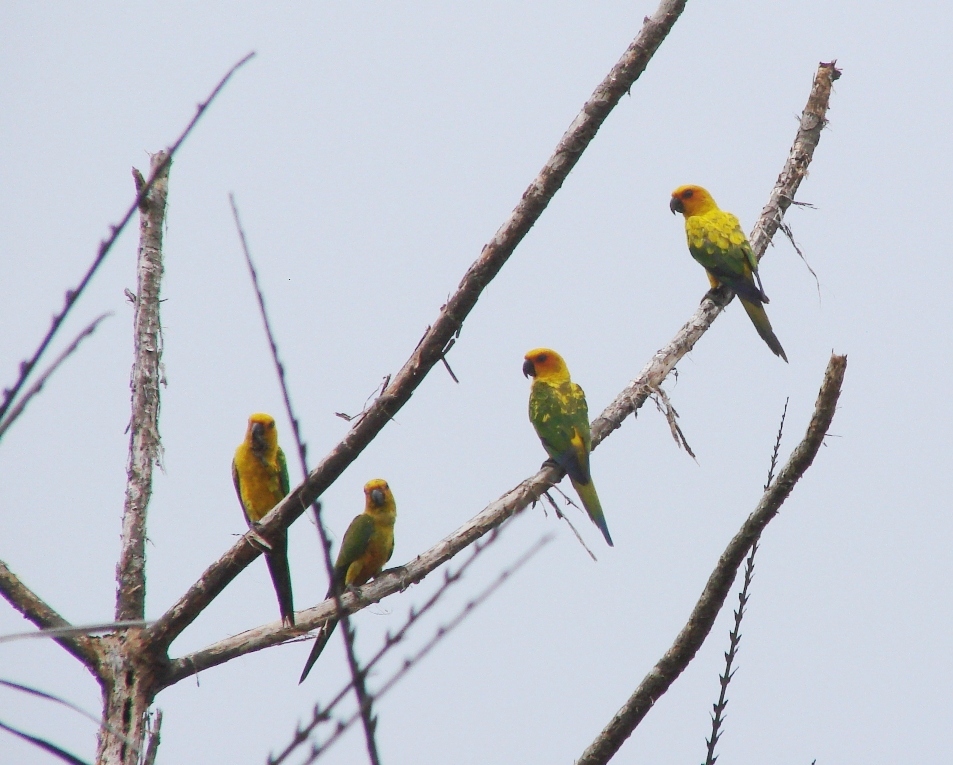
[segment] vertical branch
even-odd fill
[[[134,304],[134,362],[131,376],[132,406],[129,456],[127,466],[127,483],[122,526],[122,548],[117,570],[116,620],[143,619],[145,604],[145,525],[147,508],[151,495],[153,466],[159,463],[161,454],[158,426],[159,404],[159,386],[161,375],[161,331],[159,315],[159,295],[162,272],[162,232],[168,188],[168,154],[161,150],[150,159],[156,179],[150,191],[140,202],[140,243],[138,252],[137,275],[138,286]],[[141,189],[145,182],[141,173],[132,169],[137,189]],[[156,168],[164,168],[161,173],[156,173]]]
[[[233,194],[229,194],[229,199],[246,262],[254,288],[280,385],[287,414],[291,423],[297,447],[303,475],[307,478],[308,472],[306,453],[307,448],[301,436],[299,423],[293,411],[283,365],[279,357],[278,349],[266,310],[264,298]],[[341,622],[348,662],[364,728],[369,757],[372,765],[380,765],[375,736],[376,721],[372,712],[372,697],[368,692],[364,681],[365,671],[360,666],[354,648],[356,634],[342,605],[340,593],[332,588],[337,618]],[[312,507],[329,582],[334,582],[334,567],[330,553],[331,542],[323,523],[320,501],[314,500]]]

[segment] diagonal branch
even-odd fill
[[[756,508],[722,554],[688,620],[671,647],[647,675],[630,698],[578,760],[576,765],[603,765],[608,762],[656,702],[666,691],[689,663],[706,638],[728,594],[743,559],[790,494],[796,483],[811,465],[829,429],[841,390],[847,363],[847,356],[832,355],[826,370],[813,415],[804,438],[795,449],[778,475],[765,492]]]
[[[121,552],[117,567],[116,620],[143,619],[145,608],[145,549],[147,508],[151,496],[153,467],[161,461],[161,446],[158,424],[162,370],[162,344],[159,295],[163,270],[162,239],[168,187],[169,160],[167,152],[161,151],[151,157],[151,174],[155,179],[152,188],[140,202],[140,242],[137,261],[137,291],[134,301],[134,362],[131,375],[132,405],[126,491],[122,523]],[[132,169],[137,189],[143,188],[146,182],[138,170]]]
[[[164,170],[165,166],[153,170],[149,178],[138,191],[137,196],[118,224],[111,226],[109,236],[101,242],[96,256],[76,288],[66,291],[64,306],[61,311],[54,315],[50,328],[31,357],[21,362],[18,377],[12,387],[3,391],[0,407],[0,421],[2,419],[74,305],[112,248],[121,233],[150,191],[160,172]],[[233,66],[219,82],[206,100],[198,105],[195,115],[167,152],[166,166],[173,157],[211,104],[237,70],[255,55],[252,51]]]
[[[40,392],[47,381],[58,368],[74,353],[85,338],[93,334],[101,322],[113,314],[109,312],[100,315],[82,330],[69,345],[17,401],[15,405],[8,411],[7,415],[0,423],[0,438],[13,423],[23,412],[30,400]]]
[[[303,474],[307,475],[307,448],[301,436],[299,422],[294,413],[283,365],[280,359],[277,345],[267,313],[264,297],[251,256],[245,232],[241,222],[234,195],[230,194],[229,199],[244,255],[255,292],[283,397],[287,415],[291,423]],[[352,674],[352,682],[361,713],[369,757],[372,765],[379,765],[379,756],[374,732],[376,725],[371,711],[372,699],[368,692],[364,681],[365,671],[361,669],[354,648],[355,634],[347,614],[341,609],[339,594],[332,587],[332,596],[335,602],[338,616],[341,622],[348,663]],[[327,575],[330,582],[334,581],[334,567],[330,552],[330,540],[323,522],[320,502],[315,501],[312,506]]]
[[[641,74],[683,10],[686,0],[662,0],[654,15],[646,19],[639,34],[583,107],[559,142],[554,152],[524,193],[519,203],[464,276],[459,286],[400,371],[343,439],[310,474],[304,483],[295,489],[263,519],[261,526],[266,534],[286,527],[303,513],[305,509],[331,485],[404,405],[432,368],[443,359],[446,347],[459,331],[483,290],[502,268],[522,239],[539,218],[611,111]],[[242,540],[203,573],[199,581],[159,619],[149,636],[160,645],[167,646],[235,576],[259,554]]]
[[[822,130],[827,123],[826,118],[833,82],[841,76],[834,62],[819,64],[808,101],[802,115],[797,133],[785,165],[749,238],[753,251],[760,261],[780,224],[782,216],[792,202],[801,181],[805,178]],[[619,427],[626,417],[639,409],[654,390],[658,388],[677,363],[690,351],[734,295],[728,289],[722,288],[716,291],[718,302],[706,296],[692,317],[666,346],[657,351],[639,374],[592,424],[592,437],[593,449],[613,430]]]
[[[0,594],[21,614],[40,629],[71,627],[70,623],[54,610],[25,585],[20,580],[4,563],[0,561]],[[96,639],[83,635],[55,638],[59,644],[75,657],[96,676],[100,678],[100,653]]]

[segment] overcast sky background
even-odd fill
[[[699,182],[750,231],[784,163],[818,62],[836,58],[843,71],[811,171],[787,220],[820,280],[822,293],[790,245],[779,239],[761,265],[770,316],[791,363],[773,357],[736,303],[716,322],[666,385],[698,462],[678,450],[651,404],[594,452],[593,467],[615,548],[575,509],[569,514],[600,560],[592,563],[565,525],[536,507],[515,520],[415,637],[415,646],[546,531],[558,537],[377,706],[383,762],[570,762],[582,752],[675,638],[724,546],[759,499],[785,398],[791,396],[783,457],[802,437],[831,349],[850,356],[844,391],[827,445],[763,538],[719,763],[936,762],[953,750],[951,618],[950,407],[949,218],[952,8],[946,2],[692,2],[629,96],[622,100],[542,218],[477,304],[449,358],[460,384],[437,367],[394,421],[323,497],[336,540],[362,506],[361,485],[374,476],[389,480],[398,502],[395,566],[425,550],[539,467],[544,454],[527,419],[522,354],[543,344],[561,351],[596,416],[693,312],[708,285],[667,205],[673,187]],[[649,2],[321,3],[8,3],[0,7],[0,263],[0,383],[6,386],[135,194],[129,167],[148,168],[148,154],[169,145],[225,71],[251,49],[258,56],[236,76],[185,144],[171,171],[162,304],[167,378],[160,412],[166,471],[157,476],[149,520],[147,616],[157,618],[245,529],[228,468],[250,412],[273,412],[287,451],[290,433],[226,198],[236,193],[314,465],[348,430],[334,412],[357,412],[385,375],[396,372],[588,97],[657,6]],[[103,310],[116,312],[59,373],[0,444],[0,559],[66,618],[79,624],[111,619],[126,463],[132,314],[122,290],[135,287],[136,225],[131,225],[74,311],[56,348]],[[207,671],[159,694],[165,717],[159,763],[264,761],[347,677],[337,636],[304,686],[295,684],[310,643],[276,647]],[[700,763],[732,614],[727,606],[701,653],[616,756],[623,763]],[[175,657],[278,617],[263,560],[244,571],[171,648]],[[50,641],[0,645],[0,676],[40,687],[99,713],[99,688],[78,663]],[[0,718],[93,759],[96,726],[72,713],[2,689]],[[356,616],[360,654],[366,657],[434,588],[439,575]],[[316,605],[327,586],[312,524],[302,519],[290,531],[296,607]],[[0,761],[8,765],[56,761],[0,732]],[[324,762],[362,762],[363,734],[356,727]],[[0,635],[30,627],[4,604]],[[373,681],[387,678],[412,646],[405,647]]]

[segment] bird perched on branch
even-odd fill
[[[523,374],[533,378],[529,401],[529,417],[547,453],[568,475],[593,523],[601,530],[609,547],[613,545],[597,493],[591,478],[589,460],[591,441],[587,403],[582,388],[571,381],[570,374],[563,358],[552,349],[538,348],[528,352],[524,357]]]
[[[334,568],[333,578],[324,599],[331,598],[336,591],[340,595],[346,588],[360,586],[379,574],[392,555],[394,547],[394,528],[396,517],[396,504],[390,488],[384,479],[373,479],[364,485],[365,503],[364,512],[353,519],[344,535]],[[337,618],[332,616],[319,630],[313,647],[299,679],[299,684],[305,680],[314,664],[327,644],[337,624]]]
[[[277,504],[290,492],[289,476],[285,456],[279,445],[274,417],[264,413],[256,413],[249,417],[245,438],[236,450],[232,465],[233,481],[247,522],[252,528]],[[288,557],[287,532],[283,532],[265,541],[269,548],[264,554],[278,600],[282,621],[287,626],[294,626],[294,614],[292,588]]]
[[[719,208],[707,190],[697,185],[683,185],[671,193],[670,210],[684,214],[687,240],[690,253],[706,270],[713,290],[723,284],[735,292],[758,333],[772,351],[787,362],[787,357],[773,330],[763,307],[769,300],[763,289],[758,271],[758,263],[736,216]]]

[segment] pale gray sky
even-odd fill
[[[582,514],[569,512],[600,560],[593,564],[564,525],[536,508],[514,521],[433,619],[415,632],[418,643],[546,530],[559,537],[378,705],[383,762],[571,762],[609,720],[680,629],[720,552],[759,498],[784,397],[792,397],[783,454],[802,436],[830,350],[850,355],[845,388],[828,445],[764,536],[719,763],[937,762],[951,750],[951,517],[945,484],[951,428],[946,187],[950,174],[951,7],[941,2],[708,2],[693,1],[629,97],[623,99],[552,204],[475,308],[449,358],[461,385],[437,368],[391,425],[324,496],[328,522],[337,539],[361,507],[363,482],[384,476],[394,489],[399,511],[395,565],[426,549],[540,466],[544,454],[527,420],[522,354],[540,344],[559,349],[597,414],[693,312],[708,282],[685,248],[682,221],[668,213],[668,193],[682,183],[702,183],[750,229],[784,162],[818,61],[837,58],[843,71],[811,173],[788,220],[821,281],[821,293],[791,247],[780,239],[762,264],[769,314],[792,363],[774,358],[734,303],[667,384],[699,464],[675,448],[663,419],[648,406],[593,454],[593,471],[616,547],[610,550]],[[159,616],[244,529],[228,469],[251,411],[274,412],[287,449],[289,431],[229,211],[227,193],[236,192],[314,462],[347,432],[336,411],[356,412],[385,375],[397,371],[462,275],[517,201],[585,99],[630,42],[655,2],[606,3],[321,3],[7,4],[0,8],[0,135],[0,384],[7,385],[134,192],[129,170],[172,141],[221,75],[250,49],[259,54],[230,84],[181,151],[171,173],[163,308],[168,382],[161,410],[167,472],[157,478],[150,518],[148,615]],[[57,346],[104,309],[117,313],[60,372],[0,445],[0,558],[64,616],[81,624],[111,617],[126,455],[132,317],[122,289],[134,286],[136,227],[131,226],[81,301]],[[159,695],[165,719],[159,762],[262,762],[347,676],[337,637],[304,686],[295,685],[309,645],[277,647],[208,671]],[[701,762],[731,617],[727,607],[698,657],[618,754],[621,764]],[[278,617],[264,563],[256,560],[172,647],[175,656]],[[0,646],[0,677],[30,683],[98,712],[99,689],[77,663],[51,642],[26,641]],[[95,726],[68,712],[0,690],[0,717],[92,759]],[[312,526],[301,520],[290,533],[297,608],[316,604],[327,588]],[[366,656],[435,586],[429,581],[358,615],[359,649]],[[0,758],[6,765],[55,761],[1,733]],[[362,762],[363,736],[357,728],[324,761]],[[0,634],[29,627],[10,607],[1,607]]]

